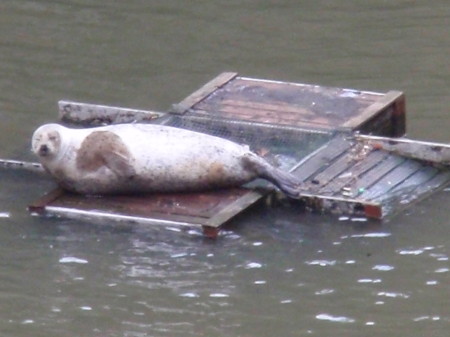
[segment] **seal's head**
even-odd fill
[[[61,146],[62,139],[61,138],[61,132],[63,127],[57,124],[45,124],[38,128],[34,133],[32,139],[32,151],[41,159],[51,159],[55,157],[59,153]]]

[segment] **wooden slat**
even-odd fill
[[[238,74],[234,72],[224,72],[209,82],[177,104],[174,104],[170,112],[172,113],[183,114],[193,106],[209,96],[211,94],[235,78]]]
[[[426,166],[416,172],[409,177],[407,179],[390,190],[388,194],[381,195],[373,199],[378,202],[382,202],[384,203],[389,200],[392,202],[392,199],[397,199],[401,195],[408,195],[406,201],[413,200],[417,194],[414,190],[431,180],[440,173],[438,169],[430,166]]]
[[[368,107],[362,112],[356,116],[350,119],[342,125],[351,129],[355,129],[362,124],[375,116],[381,111],[390,105],[395,103],[398,100],[403,100],[404,96],[402,92],[396,91],[390,91],[387,93],[378,99],[378,100]]]
[[[413,174],[422,168],[422,167],[417,161],[407,160],[398,166],[383,177],[377,183],[371,187],[367,189],[358,197],[367,200],[372,200],[378,198],[384,194],[388,194],[390,190],[404,181]]]
[[[316,175],[312,178],[313,182],[312,181],[308,181],[305,186],[308,191],[317,193],[323,195],[322,188],[332,181],[343,172],[353,166],[352,160],[348,154],[348,151],[340,157],[329,165],[322,171]]]
[[[420,195],[420,200],[421,200],[432,193],[445,187],[450,183],[450,171],[448,170],[442,170],[430,180],[423,184],[419,185],[415,191],[416,195]]]
[[[161,117],[165,115],[164,113],[154,111],[133,109],[92,104],[67,101],[58,101],[59,114],[59,118],[64,122],[75,124],[79,124],[87,126],[95,126],[109,124],[140,122],[147,122]]]
[[[362,175],[380,163],[388,155],[380,151],[372,151],[364,158],[353,165],[343,172],[320,190],[317,192],[324,194],[334,193],[334,195],[341,195],[344,187],[355,181]]]
[[[320,128],[335,129],[335,126],[331,127],[329,120],[319,117],[312,118],[309,120],[293,113],[282,113],[281,111],[261,110],[227,105],[229,106],[220,106],[220,110],[214,111],[216,115],[223,118],[247,120],[247,121],[264,123],[268,124],[287,125],[322,129]],[[211,110],[206,113],[211,114]]]
[[[348,185],[349,191],[348,195],[354,198],[363,193],[367,189],[381,179],[385,175],[399,165],[404,162],[403,158],[396,156],[390,156],[375,166],[369,171],[368,171],[358,179]]]
[[[359,216],[365,216],[369,218],[381,219],[383,215],[382,205],[378,203],[359,199],[346,198],[305,193],[301,193],[300,199],[306,206],[306,207],[316,211],[338,214],[354,215]]]
[[[242,211],[262,198],[263,196],[268,194],[268,191],[249,191],[234,202],[229,204],[228,206],[224,207],[206,221],[205,225],[209,227],[214,227],[218,228]]]
[[[2,167],[8,169],[17,169],[30,171],[40,173],[44,173],[45,171],[41,164],[36,162],[18,161],[19,160],[1,159],[0,157],[0,167]]]
[[[354,138],[361,142],[366,143],[375,148],[381,149],[406,157],[434,163],[441,165],[450,165],[450,145],[437,143],[420,141],[403,138],[391,138],[359,135]]]
[[[301,181],[305,181],[315,174],[320,172],[322,170],[333,161],[344,153],[351,145],[344,135],[340,135],[335,138],[305,158],[298,164],[292,169],[292,173],[296,175]]]
[[[302,121],[294,117],[291,119],[284,119],[283,114],[270,113],[266,116],[255,110],[247,110],[230,107],[228,107],[213,115],[210,111],[196,110],[190,113],[190,117],[196,116],[206,118],[216,118],[214,122],[222,120],[227,121],[232,121],[238,124],[252,124],[259,127],[265,128],[267,127],[275,129],[280,128],[301,129],[310,134],[313,133],[332,133],[335,128],[322,123],[316,123],[309,121]]]
[[[142,223],[152,223],[161,222],[161,224],[203,226],[218,228],[237,214],[263,197],[264,193],[244,188],[225,189],[195,193],[137,195],[117,195],[97,197],[80,195],[68,193],[60,189],[51,192],[29,206],[29,211],[41,214],[50,213],[64,216],[90,220],[97,218],[107,219],[114,218]]]
[[[358,102],[363,107],[367,107],[369,106],[385,94],[374,92],[364,91],[334,87],[329,87],[309,84],[258,79],[242,77],[238,77],[227,89],[231,90],[242,91],[243,87],[262,87],[274,92],[280,92],[281,94],[279,98],[282,101],[288,102],[289,101],[286,97],[288,92],[292,93],[292,98],[297,98],[303,92],[318,95],[314,98],[322,97],[326,97],[333,100],[346,99],[350,98]]]
[[[229,99],[222,99],[217,113],[221,114],[223,113],[234,114],[238,117],[243,115],[252,116],[256,115],[260,116],[271,117],[278,115],[280,119],[284,119],[292,121],[296,120],[328,125],[331,123],[330,119],[320,118],[319,114],[315,113],[307,108],[276,101],[268,102],[258,102],[245,100]],[[206,109],[211,108],[207,102],[196,105],[196,109],[206,110]],[[216,111],[210,111],[215,113]]]

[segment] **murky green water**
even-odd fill
[[[24,207],[53,185],[28,173],[0,171],[0,335],[5,336],[227,336],[447,336],[450,323],[450,275],[448,258],[450,253],[449,192],[443,192],[383,224],[340,220],[333,217],[300,214],[289,208],[271,210],[255,209],[240,219],[214,243],[203,239],[196,231],[181,233],[169,228],[101,226],[65,220],[30,218]],[[33,129],[41,123],[56,120],[56,101],[63,99],[158,110],[166,109],[221,72],[229,69],[246,76],[379,91],[404,90],[407,95],[409,137],[449,142],[450,117],[450,59],[449,4],[445,0],[416,1],[192,1],[4,0],[0,1],[0,157],[30,159],[28,140]]]

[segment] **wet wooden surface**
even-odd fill
[[[98,217],[138,222],[149,222],[144,219],[150,220],[154,223],[159,222],[164,225],[195,226],[217,228],[237,214],[263,197],[266,192],[262,190],[258,191],[241,188],[234,188],[194,193],[135,195],[98,196],[86,196],[69,193],[59,188],[52,191],[30,205],[29,210],[37,214],[54,213],[61,216],[68,215],[75,218],[77,214],[84,219],[93,220]]]
[[[334,130],[359,130],[363,128],[379,134],[394,136],[403,135],[405,130],[404,109],[404,98],[403,93],[396,91],[391,91],[386,94],[339,88],[247,78],[238,76],[234,73],[223,73],[197,92],[189,96],[178,105],[176,111],[180,113],[189,113],[206,114],[221,118],[234,119],[277,125],[286,125],[307,128]],[[371,121],[371,126],[365,123]]]
[[[301,162],[292,172],[304,182],[304,188],[305,192],[301,199],[326,199],[330,202],[336,199],[336,205],[316,205],[318,209],[329,210],[338,213],[346,213],[339,210],[339,204],[346,200],[355,206],[353,213],[378,218],[391,214],[418,200],[422,199],[431,193],[445,187],[450,181],[450,171],[446,168],[433,166],[427,161],[408,158],[383,149],[370,143],[358,141],[352,135],[340,135]],[[425,146],[423,143],[418,146],[425,151]],[[413,147],[414,142],[410,141],[409,146]],[[365,211],[366,205],[370,207]],[[374,208],[378,210],[374,213]]]

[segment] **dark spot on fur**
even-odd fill
[[[118,161],[127,162],[130,158],[130,154],[127,148],[120,138],[120,137],[113,133],[108,131],[95,131],[85,138],[80,147],[77,153],[76,162],[77,169],[90,172],[96,171],[103,166],[109,166],[111,157],[122,158]],[[114,171],[115,167],[109,167]]]

